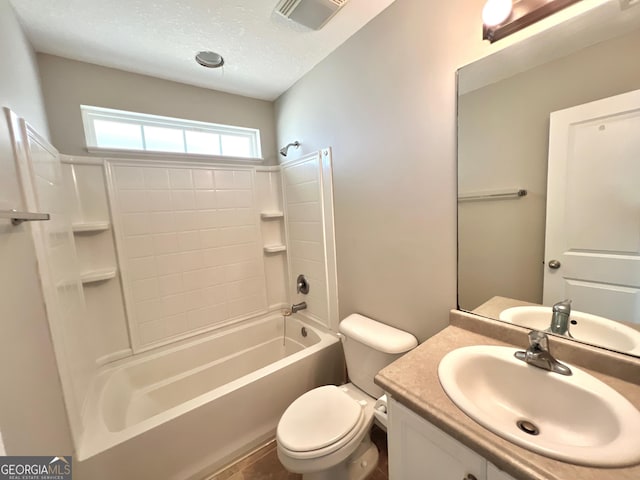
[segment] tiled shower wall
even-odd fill
[[[288,250],[290,269],[290,284],[295,288],[297,274],[304,274],[310,285],[309,295],[298,294],[293,297],[295,302],[305,301],[309,307],[303,313],[330,328],[337,328],[337,286],[328,280],[335,277],[335,258],[333,250],[333,211],[332,206],[330,153],[327,148],[323,153],[317,152],[297,160],[284,163],[281,168],[287,220]],[[325,225],[329,230],[325,234]]]
[[[111,201],[133,349],[139,351],[218,327],[232,321],[267,312],[267,299],[261,234],[254,190],[254,174],[252,168],[211,168],[113,163],[111,167]]]
[[[71,226],[70,209],[70,200],[63,176],[58,152],[25,122],[19,126],[16,117],[11,113],[13,142],[24,147],[16,149],[16,162],[20,172],[21,186],[26,199],[27,207],[30,211],[50,213],[50,220],[31,224],[38,262],[38,267],[45,300],[51,335],[54,341],[60,376],[65,392],[65,401],[71,428],[74,435],[81,435],[83,429],[81,415],[96,368],[92,332],[87,318],[79,268]]]

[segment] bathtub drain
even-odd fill
[[[533,436],[537,435],[541,432],[540,431],[536,425],[526,420],[519,420],[516,424],[521,431],[528,434]]]

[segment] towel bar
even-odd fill
[[[50,215],[47,213],[43,213],[21,212],[14,210],[10,210],[6,211],[0,211],[0,219],[11,219],[11,223],[14,225],[18,225],[26,221],[43,221],[50,220]]]

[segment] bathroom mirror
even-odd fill
[[[544,255],[547,215],[547,179],[551,113],[640,89],[640,64],[637,60],[637,47],[640,43],[640,6],[624,9],[619,1],[611,1],[543,33],[530,37],[459,69],[458,74],[458,309],[540,330],[551,326],[551,310],[524,309],[511,315],[504,311],[517,306],[551,305],[564,299],[543,294],[545,279],[561,270]],[[578,341],[640,357],[640,342],[633,344],[633,338],[640,339],[640,276],[635,268],[630,275],[635,285],[617,285],[608,278],[590,278],[588,282],[563,279],[566,294],[573,299],[572,310],[586,313],[572,318],[571,332]],[[631,227],[632,246],[623,252],[637,266],[640,259],[640,194],[633,193],[625,208],[628,217],[618,220]],[[640,175],[629,181],[609,175],[608,168],[601,168],[592,184],[581,185],[603,201],[622,186],[615,183],[636,183],[635,192],[640,191]],[[572,222],[587,214],[580,203],[573,218],[561,220]],[[563,209],[549,202],[550,219]],[[562,188],[575,189],[570,178],[562,178]],[[640,129],[627,136],[630,140],[640,138]],[[612,159],[604,157],[598,164],[607,165]],[[640,148],[640,142],[636,139],[633,148]],[[597,314],[593,322],[587,314]],[[605,131],[605,121],[598,128]],[[626,309],[615,309],[624,303]]]

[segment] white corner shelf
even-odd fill
[[[261,218],[262,220],[266,220],[282,218],[284,217],[284,212],[282,211],[263,211],[265,212],[261,212]]]
[[[72,229],[74,233],[94,232],[107,231],[110,227],[110,222],[106,221],[95,221],[91,222],[78,222],[72,224]]]
[[[109,280],[115,278],[117,273],[117,268],[105,268],[107,269],[93,270],[81,273],[81,280],[83,284],[95,283]]]
[[[267,245],[264,245],[264,253],[271,254],[284,252],[288,249],[282,242],[282,221],[284,218],[284,212],[280,210],[266,210],[261,212],[260,216],[262,221],[266,221],[263,224],[263,237]],[[270,220],[281,220],[277,222],[270,222]]]
[[[274,253],[285,252],[287,249],[286,245],[266,245],[268,246],[264,246],[264,252],[267,253]]]

